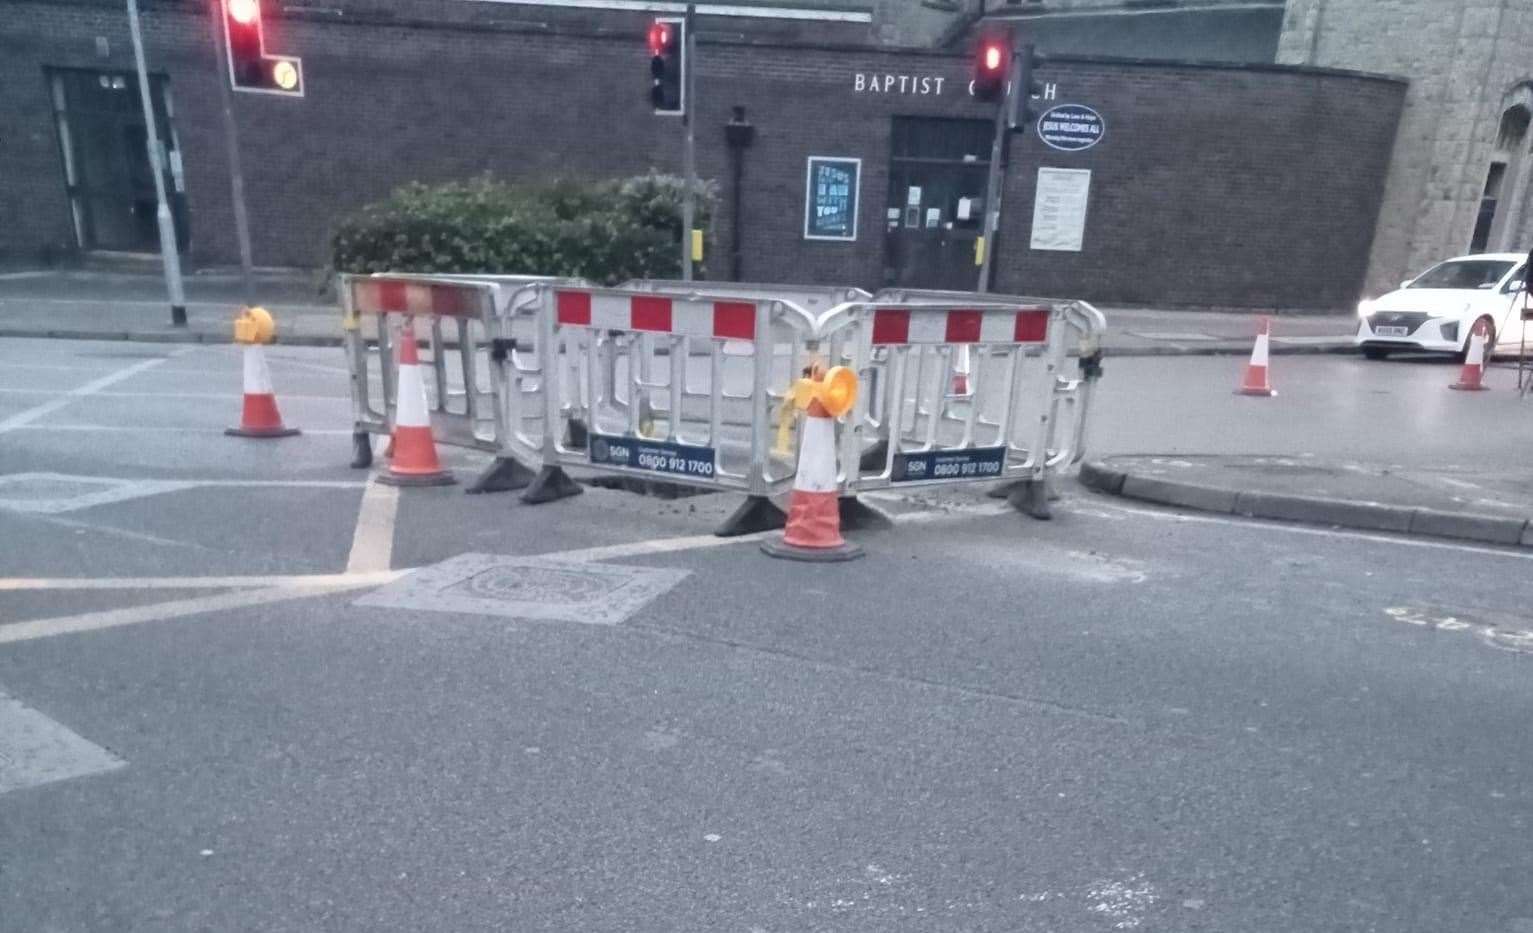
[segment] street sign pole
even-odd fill
[[[169,206],[164,177],[168,159],[160,141],[156,115],[143,46],[137,0],[127,0],[127,10],[142,104],[145,120],[148,152],[157,200],[156,215],[165,281],[170,304],[172,326],[180,327],[188,326],[176,234],[172,215]]]
[[[985,212],[982,233],[985,241],[977,292],[986,294],[992,288],[994,277],[994,260],[1001,215],[1001,204],[1005,179],[1005,162],[1011,129],[1016,113],[1016,96],[1019,92],[1018,57],[1013,40],[1008,37],[1008,47],[1010,58],[1005,95],[996,112],[994,135],[988,171],[984,208]]]
[[[232,91],[230,87],[231,71],[224,40],[222,24],[227,14],[223,8],[227,0],[220,0],[214,9],[212,18],[216,83],[220,90],[226,147],[230,170],[234,220],[241,265],[242,299],[246,305],[254,304],[253,263],[243,177],[240,158],[237,129],[233,111]]]
[[[694,31],[695,4],[689,4],[685,14],[684,37],[685,46],[683,60],[685,64],[685,72],[682,77],[684,90],[684,103],[682,117],[685,135],[684,148],[684,177],[682,250],[683,254],[682,272],[684,281],[691,281],[693,277],[693,231],[695,216],[694,200],[696,183],[695,142],[696,87],[695,74],[697,64]]]

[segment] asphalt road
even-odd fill
[[[350,469],[345,379],[336,351],[271,351],[282,414],[306,434],[276,443],[222,437],[239,410],[239,359],[234,349],[0,340],[0,930],[1006,931],[1533,931],[1533,806],[1526,718],[1533,696],[1532,554],[1145,510],[1070,489],[1050,524],[1021,518],[974,494],[879,501],[902,517],[892,530],[858,534],[868,557],[847,565],[791,565],[706,535],[733,502],[714,496],[664,502],[601,489],[541,508],[449,488],[384,492]],[[1277,361],[1277,400],[1234,399],[1237,360],[1110,360],[1092,451],[1189,450],[1514,462],[1531,437],[1511,393],[1450,394],[1451,366],[1313,358]],[[450,453],[465,479],[475,458]]]

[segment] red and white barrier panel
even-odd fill
[[[707,338],[752,341],[755,337],[757,307],[754,303],[735,301],[692,301],[652,295],[592,293],[587,291],[557,290],[556,295],[556,312],[558,325],[586,327],[602,330],[639,331]]]
[[[355,313],[375,315],[393,313],[477,318],[490,308],[492,300],[488,289],[480,286],[422,282],[410,280],[369,278],[352,280],[352,308]]]
[[[873,345],[942,344],[1042,344],[1047,342],[1051,311],[1047,308],[995,309],[985,310],[955,309],[881,308],[874,311],[872,338]]]

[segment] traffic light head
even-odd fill
[[[653,57],[660,58],[672,53],[675,46],[675,29],[671,22],[663,20],[656,20],[651,26],[648,35],[648,46]]]
[[[677,19],[657,19],[652,22],[647,35],[647,43],[651,57],[651,74],[650,101],[656,112],[664,114],[682,114],[685,109],[685,21]]]
[[[265,53],[264,44],[261,0],[221,0],[229,59],[231,87],[238,90],[294,96],[302,96],[303,90],[301,59],[289,56],[272,56]]]
[[[1010,62],[1011,51],[1005,38],[997,36],[981,37],[976,50],[974,66],[974,95],[977,99],[989,101],[998,99],[1004,94]]]

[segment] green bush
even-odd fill
[[[396,190],[387,200],[367,206],[338,224],[330,242],[330,268],[336,272],[495,273],[579,277],[610,284],[633,278],[674,278],[680,274],[683,180],[653,173],[633,178],[586,183],[563,181],[538,186],[512,185],[485,177],[436,185],[413,183]],[[717,186],[704,181],[698,188],[696,227],[708,228]]]

